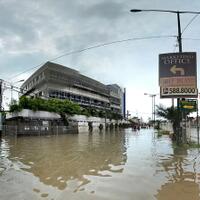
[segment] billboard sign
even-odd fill
[[[197,76],[196,57],[196,53],[194,52],[186,52],[182,53],[176,53],[160,54],[159,57],[159,85],[161,89],[161,90],[160,94],[161,98],[167,98],[192,97],[194,98],[198,96],[197,85]]]

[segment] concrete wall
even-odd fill
[[[192,131],[194,130],[192,130],[190,121],[188,121],[188,123],[187,121],[185,125],[182,123],[184,122],[180,123],[180,125],[183,129],[185,127],[186,129],[186,136],[189,141],[191,140],[192,136]],[[161,123],[160,126],[162,130],[169,131],[171,133],[173,133],[172,123],[170,122],[164,122],[166,123]]]
[[[69,120],[76,121],[78,126],[78,129],[81,133],[81,131],[85,131],[89,130],[89,122],[90,124],[92,123],[93,130],[99,130],[100,124],[104,130],[105,129],[106,125],[109,129],[112,123],[113,127],[118,126],[121,124],[127,124],[130,122],[123,120],[112,120],[104,118],[94,117],[89,117],[82,115],[75,115],[68,118],[71,119]]]
[[[94,117],[88,117],[84,115],[75,115],[73,116],[68,116],[69,124],[73,125],[74,127],[74,123],[77,127],[79,132],[87,131],[90,130],[90,131],[95,130],[99,130],[101,125],[101,128],[105,129],[106,127],[111,128],[117,126],[118,126],[121,124],[129,124],[129,122],[124,120],[112,120],[104,118]],[[55,120],[60,118],[60,114],[44,111],[37,111],[35,112],[31,110],[25,109],[24,109],[20,112],[13,113],[9,113],[5,116],[7,120],[18,117],[22,117],[29,118],[49,120],[55,119]]]
[[[165,131],[170,131],[168,132],[173,133],[172,123],[170,122],[162,122],[160,125],[161,129]]]
[[[60,117],[60,115],[59,114],[45,111],[37,111],[35,112],[31,110],[27,109],[23,109],[21,112],[7,113],[6,115],[6,119],[8,119],[16,117],[23,117],[38,118],[42,118],[49,119],[47,118],[59,119]]]

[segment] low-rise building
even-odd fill
[[[124,94],[122,89],[116,84],[106,85],[100,82],[88,77],[81,74],[77,71],[73,69],[66,67],[62,65],[50,62],[47,62],[26,80],[21,87],[22,94],[34,97],[49,98],[67,99],[74,102],[78,103],[80,106],[93,108],[101,110],[109,110],[118,114],[124,115],[124,108],[123,110],[125,104],[124,99]]]

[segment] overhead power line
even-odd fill
[[[182,38],[182,40],[187,40],[200,41],[200,38]],[[175,52],[177,47],[178,47],[177,41],[177,39],[175,43],[176,43],[174,46],[173,52]]]
[[[185,31],[189,26],[199,15],[200,14],[196,14],[189,22],[185,27],[182,32],[182,35]]]
[[[81,49],[68,52],[62,54],[54,58],[48,60],[49,62],[54,61],[66,56],[67,56],[80,53],[93,49],[99,48],[105,46],[113,45],[114,44],[126,42],[130,41],[143,40],[153,39],[166,38],[172,38],[177,36],[171,35],[162,35],[160,36],[151,36],[143,37],[131,38],[119,40],[114,41],[100,44],[96,45]],[[16,78],[17,77],[27,72],[37,68],[44,64],[46,62],[43,62],[39,64],[24,71],[9,78],[10,79]]]
[[[189,26],[199,15],[200,14],[197,14],[193,17],[192,18],[189,22],[183,29],[181,34],[183,34]],[[176,44],[175,44],[173,52],[175,52],[177,47],[178,47],[177,42],[177,41],[176,39]],[[181,39],[185,39],[187,38],[183,38]]]
[[[183,38],[181,39],[188,40],[196,40],[196,41],[200,40],[200,38]]]

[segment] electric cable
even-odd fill
[[[76,54],[87,51],[92,49],[99,48],[105,46],[113,45],[113,44],[126,42],[131,41],[140,40],[155,39],[164,38],[168,38],[177,37],[173,35],[164,35],[160,36],[151,36],[143,37],[131,38],[119,40],[114,41],[105,43],[99,44],[92,46],[77,50],[76,50],[69,52],[64,53],[54,58],[47,60],[51,62],[61,58],[67,56],[74,54]],[[37,68],[46,63],[44,62],[41,63],[26,70],[9,78],[9,79],[13,80],[12,79],[17,77],[27,72]]]
[[[200,40],[200,38],[183,38],[181,39],[188,40],[192,40],[196,41]]]
[[[189,26],[199,15],[200,14],[196,14],[189,22],[185,27],[182,32],[181,34],[183,34],[185,31]]]

